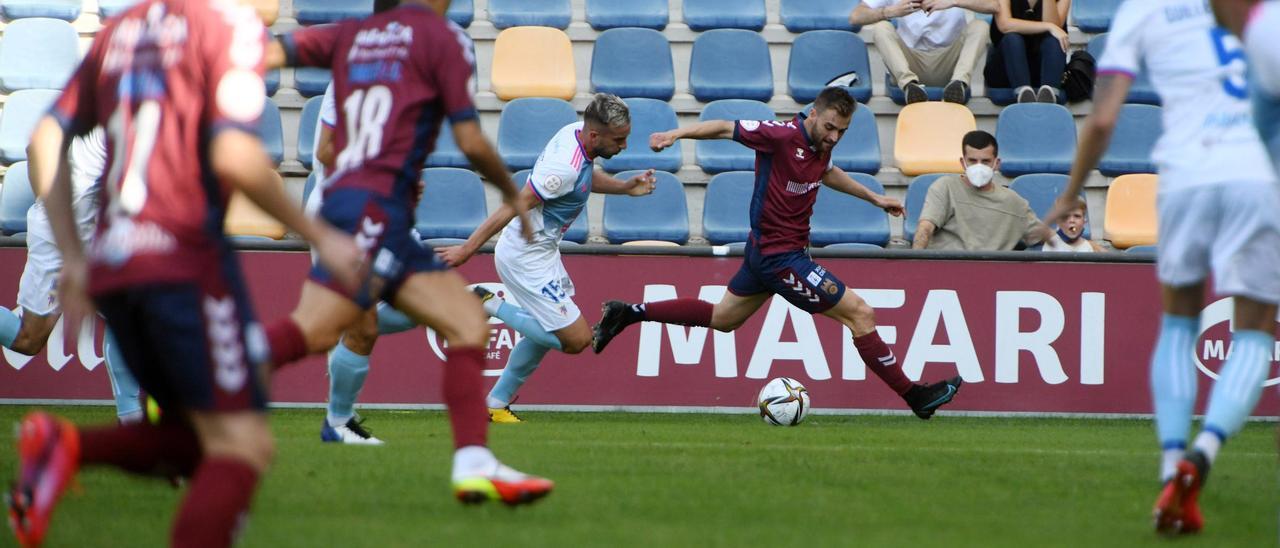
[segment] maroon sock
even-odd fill
[[[691,298],[669,300],[642,304],[644,321],[649,321],[690,326],[710,326],[714,307],[713,303]]]
[[[306,340],[299,326],[289,316],[276,321],[266,329],[267,337],[271,352],[272,369],[278,369],[302,358],[307,355]]]
[[[881,339],[874,329],[871,333],[858,337],[854,337],[854,345],[868,368],[888,386],[900,395],[904,394],[914,385],[903,373],[896,357],[891,350]]]
[[[209,457],[201,463],[180,507],[172,531],[171,546],[184,548],[197,547],[226,547],[231,545],[249,508],[258,480],[258,472],[246,462],[226,457]]]
[[[160,477],[191,476],[200,460],[201,450],[195,432],[187,425],[172,419],[172,421],[163,421],[158,425],[143,423],[92,429],[85,429],[80,432],[81,446],[81,463],[85,465],[111,465],[136,474]]]
[[[443,379],[444,389],[444,399],[451,423],[456,448],[474,445],[483,446],[487,445],[487,434],[489,418],[483,390],[483,378],[484,350],[479,348],[452,348],[446,351],[446,361]]]

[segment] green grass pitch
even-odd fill
[[[492,448],[510,465],[557,480],[557,492],[534,506],[512,510],[497,504],[466,508],[452,500],[448,487],[450,440],[446,418],[439,412],[366,411],[367,424],[389,444],[381,448],[336,446],[319,443],[320,410],[277,410],[272,419],[278,442],[278,460],[258,493],[241,546],[293,546],[859,546],[1154,546],[1168,543],[1151,533],[1149,511],[1157,492],[1155,440],[1149,421],[938,417],[928,422],[901,416],[811,416],[798,428],[768,427],[755,416],[527,412],[525,425],[495,425],[491,430]],[[46,546],[163,546],[180,492],[159,481],[138,479],[108,469],[82,471],[82,493],[69,492],[56,513]],[[1224,448],[1201,501],[1207,530],[1177,546],[1264,546],[1278,541],[1275,425],[1254,423]],[[112,420],[112,411],[104,407],[68,407],[56,409],[81,424]],[[11,437],[0,452],[0,467],[11,475],[16,466]],[[0,423],[15,423],[28,408],[0,405]],[[13,537],[5,534],[0,546],[12,545]]]

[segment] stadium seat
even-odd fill
[[[915,230],[919,222],[919,218],[929,189],[937,179],[948,174],[942,173],[932,173],[916,176],[909,184],[905,200],[905,213],[903,229],[904,237],[908,243],[913,242]]]
[[[866,173],[874,175],[880,171],[882,159],[878,131],[875,116],[871,108],[860,104],[855,111],[849,128],[832,152],[832,162],[845,171]]]
[[[522,26],[536,26],[551,27],[563,30],[568,28],[572,17],[572,13],[570,0],[488,0],[488,20],[498,29],[504,29]]]
[[[100,17],[105,18],[113,17],[125,11],[141,0],[98,0],[99,13]]]
[[[279,90],[281,77],[279,69],[274,69],[266,72],[264,80],[267,96],[274,96],[277,91]]]
[[[512,170],[532,168],[547,143],[558,131],[566,125],[577,121],[578,116],[572,105],[560,99],[540,98],[524,98],[514,100],[507,104],[500,116],[498,134],[498,152]]]
[[[15,21],[5,26],[0,46],[0,89],[7,93],[28,89],[62,89],[78,65],[80,60],[78,34],[69,22],[46,18],[29,18]]]
[[[447,17],[464,29],[469,27],[474,19],[474,0],[453,0],[450,5],[446,13]]]
[[[668,0],[586,0],[586,20],[592,28],[601,31],[614,28],[631,27],[647,28],[660,31],[666,28],[669,18]]]
[[[284,238],[287,232],[286,227],[276,219],[261,209],[240,192],[236,192],[231,195],[224,221],[224,230],[228,236],[255,236],[277,240]]]
[[[1000,147],[1001,173],[1009,178],[1032,173],[1069,173],[1076,152],[1076,131],[1074,118],[1066,108],[1055,104],[1029,103],[1011,105],[1003,109],[999,116],[995,135]]]
[[[1161,105],[1160,99],[1144,70],[1136,76],[1125,102],[1153,105]],[[1101,61],[1106,47],[1108,34],[1099,34],[1091,39],[1087,45],[1087,51],[1094,56],[1096,60]]]
[[[604,233],[609,242],[615,244],[641,240],[659,240],[683,244],[689,239],[689,220],[685,192],[681,183],[674,175],[664,172],[656,172],[657,184],[654,192],[648,196],[606,195],[603,216]],[[637,175],[639,172],[622,172],[617,177],[624,179]]]
[[[886,91],[890,99],[896,104],[906,106],[906,94],[905,92],[890,73],[886,73],[884,82]],[[936,86],[924,86],[929,101],[942,101],[944,88]],[[971,97],[971,89],[969,94]]]
[[[671,49],[667,38],[661,33],[652,29],[636,28],[619,28],[604,31],[597,37],[593,48],[590,77],[593,92],[605,92],[628,98],[639,97],[669,101],[675,93],[675,82]]]
[[[576,91],[576,75],[571,42],[563,31],[545,27],[518,27],[502,30],[495,41],[492,61],[491,88],[501,100],[509,100],[525,97],[553,97],[568,100],[572,99]]]
[[[755,173],[748,171],[736,171],[714,175],[708,184],[704,198],[702,224],[705,238],[714,245],[719,245],[747,241],[750,231],[750,205],[755,183]]]
[[[314,149],[315,139],[322,97],[313,97],[306,102],[301,112],[297,135],[297,159],[308,170],[313,169]]]
[[[1131,247],[1125,250],[1126,253],[1148,253],[1154,255],[1156,254],[1158,250],[1157,246],[1153,245],[1140,245]]]
[[[824,249],[829,250],[862,251],[882,251],[885,247],[869,243],[849,242],[845,243],[838,243],[825,246]]]
[[[682,9],[685,23],[694,31],[705,31],[715,29],[744,29],[758,32],[764,28],[766,21],[766,13],[765,0],[684,0]]]
[[[789,32],[798,33],[816,30],[850,30],[857,33],[861,28],[852,27],[849,22],[849,15],[861,0],[780,0],[780,17],[782,23]]]
[[[584,207],[579,215],[571,224],[569,228],[563,235],[562,242],[569,242],[577,244],[585,244],[589,235],[589,208]],[[527,183],[531,170],[526,169],[517,172],[512,175],[512,179],[517,188],[522,189]]]
[[[275,101],[269,98],[265,98],[265,103],[260,122],[260,127],[262,142],[272,160],[277,167],[282,163],[284,155],[283,132],[283,127],[281,115],[279,108]]]
[[[631,129],[627,149],[610,159],[604,159],[602,167],[610,173],[631,170],[654,169],[671,172],[679,171],[683,163],[681,148],[678,144],[655,154],[649,147],[648,142],[650,134],[676,128],[678,123],[676,114],[670,104],[664,101],[642,98],[629,98],[625,100],[630,110],[631,118]]]
[[[3,184],[0,188],[0,233],[7,235],[13,235],[27,230],[27,212],[35,200],[29,178],[27,162],[20,162],[10,167],[5,174]]]
[[[294,70],[295,89],[304,97],[310,98],[311,97],[322,96],[332,78],[332,74],[330,69],[314,67],[299,67]]]
[[[78,18],[82,9],[81,0],[0,0],[0,16],[7,20],[15,20],[25,18],[52,18],[71,22]]]
[[[24,90],[11,93],[0,111],[0,163],[8,164],[28,159],[26,149],[29,143],[31,134],[40,118],[47,112],[52,104],[61,93],[55,90]]]
[[[1071,6],[1072,18],[1078,28],[1085,33],[1104,33],[1108,31],[1112,20],[1122,0],[1075,0]]]
[[[423,195],[417,206],[415,227],[423,239],[442,238],[467,238],[488,216],[483,185],[479,177],[473,171],[454,168],[428,168],[423,171],[421,177],[425,184]]]
[[[1157,183],[1157,176],[1149,174],[1133,174],[1118,177],[1111,184],[1107,192],[1105,217],[1104,221],[1107,237],[1117,249],[1123,249],[1140,245],[1155,245],[1157,241],[1156,201]]]
[[[306,25],[337,22],[342,19],[364,17],[372,13],[373,9],[373,0],[293,0],[293,5],[295,16],[299,24]]]
[[[866,44],[857,34],[848,31],[818,30],[804,33],[794,39],[791,49],[787,79],[788,92],[796,102],[805,103],[813,101],[832,78],[855,70],[859,78],[857,85],[846,88],[860,102],[867,102],[872,94],[872,77]]]
[[[882,247],[888,244],[890,237],[888,214],[883,210],[863,200],[822,185],[818,190],[818,196],[810,223],[811,227],[810,240],[814,246],[824,246],[839,243],[865,243],[874,244]],[[879,194],[884,194],[883,186],[872,176],[860,173],[849,173],[853,178],[870,190]]]
[[[1154,173],[1156,167],[1150,155],[1162,133],[1162,116],[1160,107],[1140,104],[1127,104],[1122,107],[1109,147],[1099,163],[1099,169],[1103,175],[1110,177],[1133,173]]]
[[[302,197],[302,204],[305,206],[310,195],[315,189],[318,178],[318,172],[313,171],[308,176],[305,182]]]
[[[1066,174],[1039,173],[1019,176],[1008,187],[1028,202],[1032,210],[1039,218],[1043,219],[1058,197],[1066,187],[1069,179]],[[1086,239],[1090,239],[1090,226],[1086,223],[1083,235]],[[1084,200],[1085,196],[1082,192],[1079,197]]]
[[[720,29],[703,32],[694,42],[690,59],[689,86],[691,92],[699,102],[709,102],[722,99],[747,99],[767,102],[773,98],[773,75],[768,45],[760,34],[751,31],[732,29]]]
[[[466,169],[471,169],[471,162],[458,148],[453,136],[453,131],[450,123],[446,118],[441,125],[432,153],[428,157],[426,163],[428,167],[452,167]]]
[[[748,171],[754,169],[755,159],[755,152],[745,146],[731,140],[698,140],[695,145],[695,161],[705,173],[713,174],[729,171]],[[737,100],[723,100],[710,103],[703,109],[699,121],[716,120],[775,120],[777,115],[765,104],[757,101]]]
[[[894,151],[895,162],[904,175],[913,176],[928,173],[961,173],[961,142],[965,134],[976,129],[976,121],[971,111],[964,106],[942,102],[924,102],[906,106],[899,113],[896,127]]]

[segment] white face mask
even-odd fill
[[[980,163],[967,166],[965,172],[966,177],[970,184],[977,188],[983,187],[991,181],[994,175],[993,169],[986,165]]]

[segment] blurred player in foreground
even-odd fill
[[[1264,143],[1269,149],[1274,165],[1280,170],[1280,31],[1280,0],[1212,0],[1212,4],[1221,24],[1243,40],[1251,71],[1249,80],[1254,112],[1254,120]]]

